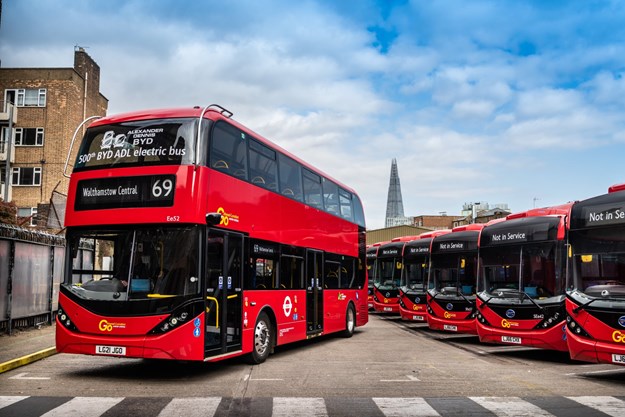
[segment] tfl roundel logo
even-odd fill
[[[618,324],[622,327],[625,327],[625,316],[621,316],[618,320]]]
[[[449,303],[446,305],[446,309],[450,311],[453,309],[453,304],[451,303]]]
[[[506,317],[512,319],[510,318],[514,318],[515,314],[515,311],[512,309],[508,309],[505,314],[506,314]]]

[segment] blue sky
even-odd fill
[[[625,182],[622,161],[625,151],[625,1],[487,1],[483,0],[325,1],[250,0],[218,1],[172,1],[4,0],[0,30],[0,59],[3,67],[72,67],[74,44],[83,46],[101,67],[101,91],[109,100],[109,114],[138,109],[218,103],[234,112],[234,118],[353,188],[362,196],[369,229],[383,228],[392,157],[397,158],[406,216],[445,213],[456,216],[465,202],[507,203],[513,212],[582,199],[606,192],[609,185]]]

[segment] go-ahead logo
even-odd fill
[[[623,332],[617,330],[613,332],[612,337],[613,341],[617,343],[625,343],[625,333],[621,333]]]
[[[111,332],[113,328],[118,328],[122,329],[126,327],[126,323],[121,323],[109,322],[106,320],[101,320],[99,323],[98,327],[100,331],[104,331]]]

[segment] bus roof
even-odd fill
[[[616,186],[612,186],[608,193],[586,199],[575,203],[571,211],[570,222],[570,230],[598,227],[605,227],[625,224],[625,188],[621,189]]]
[[[162,119],[173,118],[199,118],[205,108],[198,106],[192,107],[152,109],[148,109],[129,112],[106,116],[95,120],[89,126],[90,128],[109,124],[116,124],[138,120]],[[287,156],[296,161],[306,168],[323,176],[331,180],[345,190],[351,192],[353,195],[358,196],[354,189],[345,185],[321,170],[313,166],[271,141],[254,131],[231,118],[233,113],[218,105],[210,105],[202,117],[215,121],[224,120],[247,133],[255,139]]]
[[[555,206],[540,208],[536,208],[521,212],[511,214],[505,217],[508,220],[517,218],[528,217],[532,217],[552,215],[569,215],[574,202],[569,202],[564,204]]]

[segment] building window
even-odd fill
[[[17,186],[37,186],[41,185],[41,177],[42,167],[36,167],[32,168],[12,168],[12,185]]]
[[[19,217],[26,218],[30,218],[30,225],[32,226],[36,226],[37,208],[35,207],[29,207],[25,208],[18,208],[17,215],[18,219]]]
[[[0,140],[0,153],[2,153],[3,154],[7,152],[7,138],[9,137],[8,128],[9,127],[2,127],[1,131]]]
[[[16,102],[15,104],[19,107],[46,107],[46,91],[45,87],[40,89],[16,89]]]
[[[14,142],[16,146],[42,146],[44,139],[44,128],[15,128],[15,142]]]

